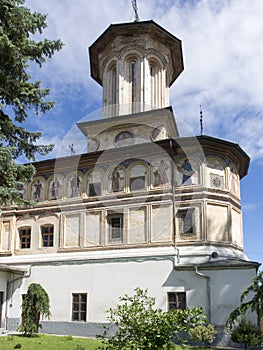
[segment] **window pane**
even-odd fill
[[[86,317],[87,299],[87,294],[86,294],[80,293],[82,294],[73,294],[72,297],[72,320],[75,321],[86,321]]]

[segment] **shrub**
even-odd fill
[[[250,345],[255,346],[260,344],[261,340],[261,336],[260,332],[250,320],[246,320],[245,316],[242,316],[242,317],[238,319],[238,325],[234,328],[232,329],[231,334],[231,338],[234,342],[239,343],[243,343],[245,348],[246,349],[247,349],[247,345]]]
[[[204,348],[206,347],[207,343],[210,344],[212,343],[215,337],[215,334],[216,332],[213,325],[211,324],[207,324],[209,325],[199,325],[195,327],[190,329],[188,333],[191,340],[195,342],[199,342],[203,344]]]
[[[133,296],[124,295],[120,299],[121,303],[114,309],[109,309],[108,312],[109,313],[108,320],[116,326],[116,332],[113,336],[107,337],[108,333],[106,327],[104,334],[100,337],[102,340],[102,345],[97,349],[118,350],[126,350],[130,349],[151,350],[170,349],[171,345],[170,341],[181,331],[188,331],[190,327],[203,323],[206,319],[202,309],[196,308],[183,310],[169,311],[169,312],[154,308],[155,298],[148,296],[147,290],[137,288]]]

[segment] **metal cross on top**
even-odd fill
[[[135,17],[135,22],[138,22],[139,20],[138,9],[136,0],[131,0],[132,6],[134,11]]]

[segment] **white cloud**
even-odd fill
[[[140,20],[152,19],[182,40],[185,69],[171,89],[171,102],[175,112],[191,126],[195,133],[199,133],[199,107],[201,103],[204,114],[204,127],[205,133],[240,143],[253,158],[263,157],[263,143],[258,135],[263,133],[263,81],[262,77],[263,47],[262,35],[263,31],[263,0],[214,0],[184,1],[147,0],[138,2]],[[133,21],[133,12],[129,1],[98,0],[92,3],[85,0],[48,0],[42,1],[26,0],[27,5],[43,13],[48,13],[48,27],[43,36],[50,38],[61,38],[65,45],[61,52],[56,54],[44,67],[41,72],[41,77],[46,85],[52,89],[51,97],[56,99],[57,107],[52,113],[57,124],[60,120],[62,129],[64,116],[75,123],[89,110],[100,107],[102,90],[90,77],[87,49],[111,23]],[[79,111],[80,105],[84,110]]]

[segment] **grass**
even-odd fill
[[[77,338],[70,336],[53,336],[40,334],[30,338],[21,336],[22,335],[2,336],[0,338],[0,349],[3,350],[19,349],[24,350],[86,350],[95,350],[99,346],[99,342],[100,341],[86,338]]]
[[[48,335],[40,334],[30,338],[19,335],[14,335],[0,336],[0,350],[11,350],[15,349],[28,350],[92,350],[96,350],[99,345],[100,345],[100,341],[87,338],[77,338],[70,336],[54,336]],[[176,346],[173,350],[178,350],[182,349],[187,350],[193,350],[204,349],[202,348],[184,347]]]

